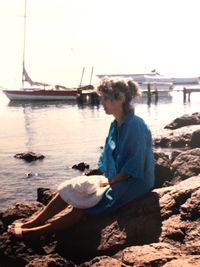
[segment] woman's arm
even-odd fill
[[[120,173],[114,176],[110,179],[105,178],[107,179],[104,180],[103,178],[102,181],[100,182],[100,186],[103,187],[108,185],[112,185],[121,181],[129,178],[131,176],[129,175],[124,173]]]
[[[126,179],[130,177],[130,175],[123,173],[118,173],[118,174],[114,176],[108,181],[110,185],[112,185]]]

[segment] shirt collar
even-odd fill
[[[129,111],[125,116],[123,119],[122,123],[121,123],[120,127],[124,124],[129,122],[129,121],[134,114],[134,112],[133,111]],[[117,121],[116,120],[114,121],[116,126],[117,126]]]

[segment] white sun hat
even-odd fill
[[[94,206],[102,199],[104,192],[108,189],[109,185],[108,186],[100,187],[99,185],[100,181],[107,181],[107,180],[104,176],[100,175],[96,175],[90,176],[83,175],[65,181],[58,186],[58,192],[61,198],[66,202],[76,208],[84,209],[85,208],[89,208]]]

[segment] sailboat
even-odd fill
[[[5,95],[12,101],[22,101],[26,100],[33,101],[37,100],[40,101],[49,100],[47,101],[54,100],[75,100],[81,94],[83,90],[92,90],[94,86],[90,85],[86,86],[81,86],[81,83],[79,87],[80,88],[69,88],[62,85],[53,85],[45,83],[40,82],[36,82],[31,79],[25,67],[25,59],[26,33],[26,17],[27,1],[25,0],[24,19],[24,43],[23,52],[22,75],[22,87],[15,90],[11,89],[4,89],[2,90]],[[29,84],[28,88],[24,86],[25,82]]]
[[[68,88],[64,86],[59,85],[55,85],[54,87],[49,88],[43,83],[38,83],[39,87],[35,87],[25,88],[25,87],[14,90],[10,89],[4,89],[2,90],[7,97],[12,101],[22,101],[27,100],[34,101],[38,100],[39,101],[49,100],[47,101],[54,100],[76,100],[79,94],[79,90],[76,88]],[[45,86],[44,90],[40,88],[40,84]]]

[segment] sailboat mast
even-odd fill
[[[80,83],[79,87],[81,87],[84,73],[85,69],[85,67],[83,67],[82,72]]]
[[[23,37],[24,35],[23,46],[23,61],[22,65],[23,63],[22,70],[22,86],[24,89],[24,79],[25,81],[24,77],[25,63],[25,54],[26,50],[25,52],[26,46],[26,16],[27,4],[27,0],[25,0],[24,7],[24,30]]]
[[[94,67],[92,66],[91,74],[90,78],[90,82],[89,83],[91,86],[93,74]]]

